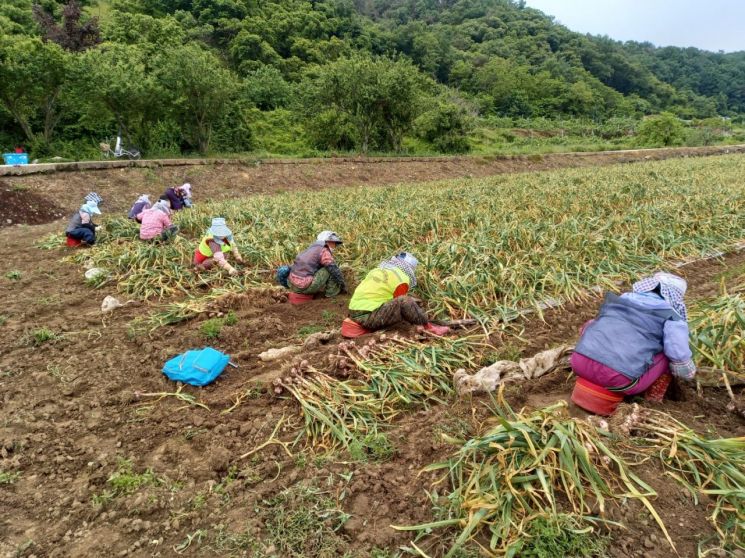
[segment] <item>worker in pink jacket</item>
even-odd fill
[[[161,200],[154,204],[152,208],[145,210],[136,217],[141,222],[140,235],[141,240],[154,240],[167,241],[177,234],[178,230],[177,226],[172,224],[170,217],[171,210],[167,202]]]

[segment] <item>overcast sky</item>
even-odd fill
[[[597,35],[606,35],[617,40],[648,41],[658,46],[694,46],[701,49],[728,52],[745,50],[745,0],[526,0],[527,6],[535,8],[555,17],[558,22],[575,31]]]

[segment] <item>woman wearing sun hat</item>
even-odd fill
[[[333,254],[334,249],[343,243],[341,237],[335,232],[326,230],[318,234],[315,242],[297,256],[290,270],[288,281],[288,287],[291,293],[312,296],[318,293],[324,293],[326,297],[334,297],[347,290],[344,277],[335,260]]]
[[[673,375],[688,380],[694,377],[696,369],[690,348],[686,306],[683,299],[688,285],[683,278],[670,273],[660,272],[632,284],[632,292],[620,295],[608,294],[597,317],[584,326],[581,337],[571,358],[571,366],[578,379],[571,399],[580,407],[598,414],[612,414],[624,396],[644,394],[647,399],[661,401]]]
[[[68,223],[65,233],[69,240],[68,245],[74,245],[81,243],[91,245],[95,244],[96,236],[95,230],[96,226],[93,222],[93,215],[100,215],[101,212],[96,201],[88,201],[81,206],[79,210],[72,215]]]
[[[232,231],[226,226],[224,218],[213,218],[211,226],[204,237],[199,244],[195,252],[194,259],[194,264],[197,269],[201,271],[209,269],[216,264],[223,269],[227,270],[231,275],[236,275],[238,272],[227,260],[226,256],[232,253],[238,263],[244,263],[234,239]]]

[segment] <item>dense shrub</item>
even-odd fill
[[[683,125],[677,117],[670,113],[661,113],[661,114],[648,117],[640,124],[638,132],[638,137],[645,145],[662,146],[670,146],[681,145],[685,136],[685,129]]]
[[[446,153],[463,153],[470,150],[468,136],[473,127],[473,118],[463,103],[457,103],[447,99],[436,99],[432,107],[417,118],[415,122],[415,129],[417,136],[429,142],[439,151]]]

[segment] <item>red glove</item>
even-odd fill
[[[428,332],[438,336],[443,336],[447,334],[451,331],[449,327],[445,326],[439,326],[429,322],[423,326],[423,329]]]

